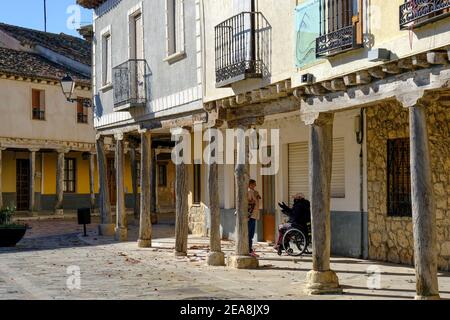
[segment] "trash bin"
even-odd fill
[[[86,238],[87,234],[86,225],[89,224],[91,224],[91,209],[89,208],[81,208],[77,210],[78,216],[78,223],[79,225],[83,225],[84,235]]]
[[[91,224],[91,209],[89,208],[81,208],[79,209],[78,210],[78,224],[82,225]]]

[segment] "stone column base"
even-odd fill
[[[438,295],[424,296],[420,295],[416,295],[415,298],[415,300],[440,300],[440,296]]]
[[[138,247],[141,248],[150,248],[152,244],[152,240],[139,239],[138,242]]]
[[[55,209],[54,211],[55,215],[59,216],[63,216],[64,214],[64,210],[62,209]]]
[[[123,227],[116,227],[115,230],[115,240],[118,241],[126,241],[127,239],[127,228]]]
[[[328,271],[318,271],[312,270],[307,273],[306,279],[307,283],[306,286],[305,293],[309,295],[334,294],[342,294],[342,289],[339,285],[338,278],[335,272],[330,270]]]
[[[227,265],[232,268],[241,269],[255,269],[259,267],[259,263],[257,259],[254,257],[247,255],[233,255],[227,258]]]
[[[115,225],[113,224],[99,224],[98,227],[98,231],[100,236],[113,236],[115,233]]]
[[[185,252],[179,252],[175,251],[174,253],[176,257],[180,257],[187,256],[187,253]]]
[[[207,265],[212,266],[224,266],[225,264],[225,257],[223,252],[210,252],[207,257]]]

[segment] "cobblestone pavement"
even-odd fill
[[[305,256],[300,258],[278,257],[267,244],[257,243],[257,251],[260,255],[260,268],[256,270],[235,270],[224,267],[211,267],[204,265],[208,247],[208,239],[189,237],[188,257],[176,258],[173,254],[173,238],[174,227],[170,219],[154,226],[154,237],[153,248],[139,249],[136,244],[137,232],[137,222],[131,222],[129,228],[129,242],[118,243],[107,237],[97,237],[96,232],[98,218],[94,218],[94,223],[88,227],[89,237],[83,237],[75,219],[33,220],[27,221],[32,228],[16,248],[0,248],[0,299],[208,299],[410,299],[414,297],[415,282],[414,271],[411,267],[344,258],[332,258],[332,268],[337,272],[345,294],[315,297],[304,296],[302,292],[307,271],[311,269],[311,256]],[[450,298],[450,273],[440,273],[440,288],[442,298]],[[68,287],[67,283],[71,278],[71,265],[80,270],[80,289]],[[223,241],[224,252],[228,255],[233,252],[233,242]],[[377,287],[380,289],[369,289],[367,285]],[[377,272],[380,280],[377,285]]]

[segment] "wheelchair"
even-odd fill
[[[311,228],[309,222],[307,228],[296,225],[293,226],[286,231],[283,236],[281,245],[278,248],[278,255],[282,255],[283,251],[290,256],[300,256],[306,253],[311,253]]]

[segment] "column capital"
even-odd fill
[[[422,90],[418,91],[412,92],[406,94],[398,95],[397,94],[396,98],[402,105],[402,106],[406,108],[418,106],[424,107],[428,106],[431,102],[439,100],[440,96],[439,93],[430,92],[426,92]]]
[[[29,151],[32,152],[37,152],[41,149],[39,148],[29,148]]]
[[[60,149],[56,149],[56,152],[59,154],[66,154],[70,152],[70,150],[66,148],[62,148]]]
[[[301,114],[301,119],[305,124],[306,125],[317,125],[321,126],[333,123],[334,115],[333,113],[315,112],[307,112],[309,113],[305,113]]]
[[[118,140],[123,141],[124,139],[124,135],[121,131],[120,133],[116,133],[114,134],[114,138],[116,141],[120,141]]]
[[[102,139],[103,140],[104,139],[104,135],[100,134],[96,134],[95,139],[97,140],[95,141]]]
[[[6,147],[4,147],[0,146],[0,151],[4,151],[8,148]]]

